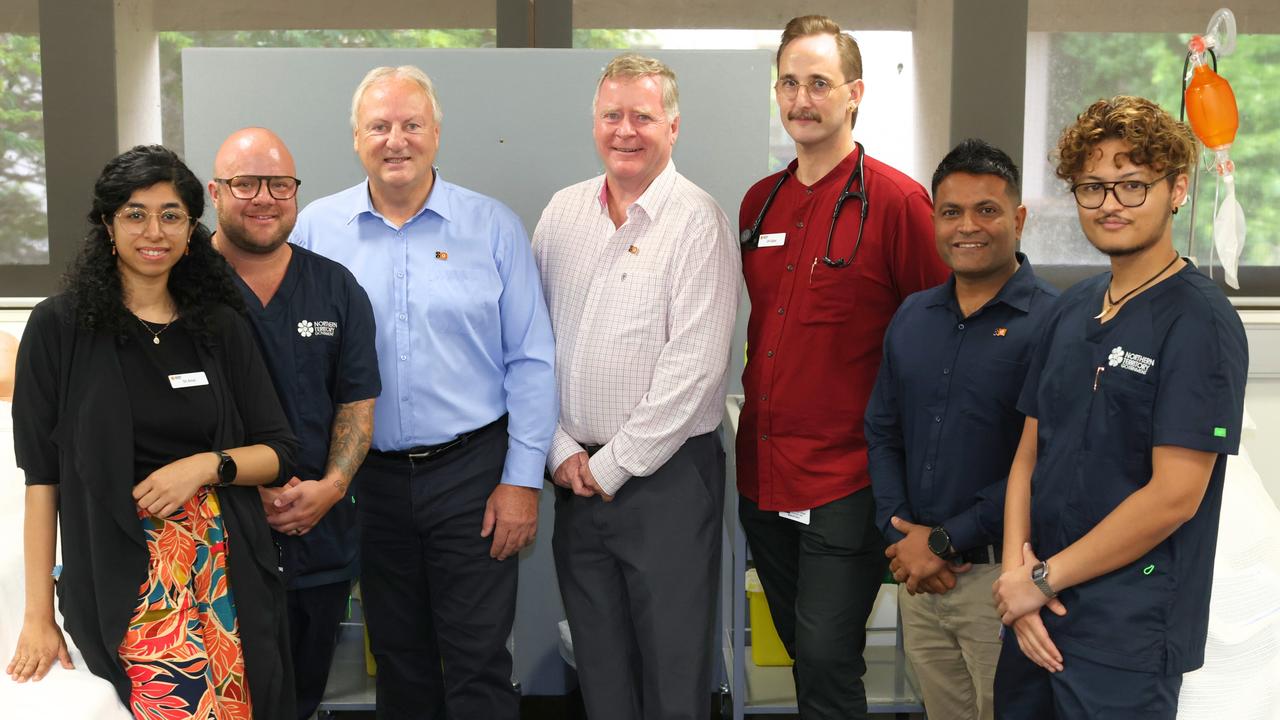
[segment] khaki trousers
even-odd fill
[[[968,572],[958,575],[956,587],[944,595],[925,594],[909,595],[904,586],[899,586],[898,599],[904,634],[905,650],[919,684],[928,717],[939,720],[993,720],[993,681],[1001,648],[1000,631],[1001,625],[992,600],[992,585],[1000,574],[1001,564],[976,564]]]

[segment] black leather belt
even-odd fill
[[[583,449],[585,450],[589,457],[592,457],[603,448],[603,445],[583,445]]]
[[[475,437],[500,425],[505,424],[508,415],[504,415],[486,426],[460,434],[452,440],[440,444],[425,446],[420,446],[401,451],[384,451],[371,448],[368,454],[384,459],[396,461],[407,461],[411,463],[427,463],[438,459],[453,450],[464,446]]]
[[[963,563],[984,564],[997,564],[1002,562],[1002,546],[999,544],[982,546],[959,553],[953,561],[959,564]]]

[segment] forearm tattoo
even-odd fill
[[[338,405],[333,422],[326,474],[334,477],[339,490],[344,493],[364,459],[370,446],[371,438],[374,399],[353,402]]]

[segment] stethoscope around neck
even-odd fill
[[[826,240],[824,254],[820,261],[831,268],[842,268],[852,264],[855,258],[863,236],[863,231],[868,212],[868,201],[865,181],[863,173],[864,149],[860,143],[855,142],[858,153],[856,166],[846,181],[833,209],[833,214]],[[848,258],[833,259],[830,257],[833,234],[844,203],[850,200],[858,200],[860,207],[858,231],[852,251]],[[789,170],[784,170],[780,178],[770,192],[752,227],[741,231],[740,236],[740,245],[743,250],[756,250],[759,246],[760,229],[766,215],[782,185],[790,175]],[[856,179],[860,188],[858,191],[850,191]]]

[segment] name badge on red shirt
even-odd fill
[[[758,247],[762,248],[783,246],[785,242],[786,233],[767,233],[759,235]]]

